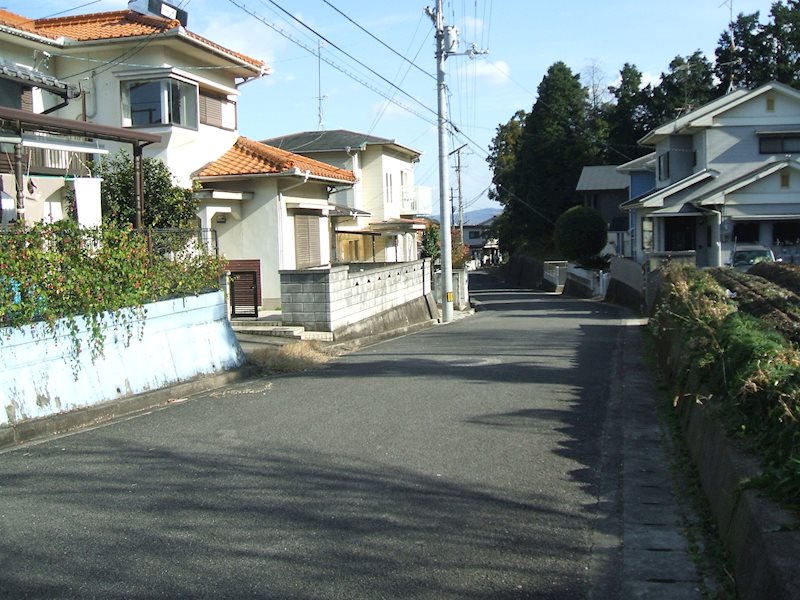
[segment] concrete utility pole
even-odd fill
[[[446,127],[447,123],[446,91],[445,78],[445,61],[447,57],[447,49],[445,43],[446,32],[443,19],[442,0],[437,0],[436,10],[426,9],[427,14],[433,19],[435,27],[437,74],[438,115],[439,188],[440,204],[440,238],[441,250],[440,257],[442,273],[441,282],[441,290],[442,322],[447,323],[452,321],[453,315],[452,249],[450,211],[448,205],[449,182],[448,177],[448,148]]]
[[[449,177],[448,169],[447,114],[445,74],[445,61],[447,57],[458,54],[458,30],[452,26],[448,27],[444,26],[442,0],[437,0],[436,9],[426,8],[425,12],[434,22],[436,34],[437,86],[438,98],[439,186],[441,225],[440,229],[442,280],[442,322],[446,323],[451,321],[453,316],[452,247],[451,217],[448,205]],[[471,57],[486,53],[477,50],[474,43],[467,52],[459,54]]]
[[[462,169],[461,164],[461,152],[467,145],[466,143],[450,153],[449,155],[456,154],[457,160],[456,170],[457,180],[458,201],[459,223],[461,242],[463,245],[464,241],[463,231],[464,225],[463,221],[464,219],[464,212],[463,197],[461,181],[461,173]]]

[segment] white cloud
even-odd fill
[[[469,77],[474,77],[480,81],[490,85],[504,85],[510,82],[510,66],[504,61],[500,60],[496,61],[484,60],[467,61],[463,66],[459,66],[457,72],[459,75],[463,74]]]

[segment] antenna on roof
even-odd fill
[[[730,54],[730,59],[728,62],[722,63],[718,66],[725,66],[729,67],[729,83],[725,94],[733,92],[735,88],[735,78],[734,65],[739,64],[742,60],[736,57],[737,48],[734,35],[733,0],[723,0],[725,1],[718,6],[728,5],[729,9],[729,21],[728,30]]]
[[[321,73],[321,48],[324,42],[320,40],[318,42],[318,95],[318,131],[324,131],[323,102],[327,97],[322,94]]]

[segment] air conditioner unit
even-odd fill
[[[161,17],[178,20],[184,28],[188,22],[188,12],[161,0],[129,0],[128,4],[128,8],[141,14]]]

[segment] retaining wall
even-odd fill
[[[57,323],[55,336],[45,332],[42,324],[0,329],[0,401],[3,409],[0,413],[0,428],[92,406],[135,394],[160,388],[195,377],[239,367],[244,363],[244,356],[227,319],[225,302],[222,291],[148,304],[142,329],[139,320],[133,323],[131,339],[108,320],[102,332],[105,337],[104,353],[93,361],[86,345],[90,335],[83,326],[77,331],[84,349],[75,359],[71,358],[72,340],[65,322]]]
[[[640,310],[645,303],[645,275],[643,266],[632,259],[620,257],[612,257],[610,267],[610,280],[605,296],[605,300]]]

